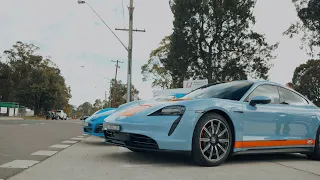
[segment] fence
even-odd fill
[[[26,108],[28,107],[21,106],[17,103],[13,102],[0,102],[0,116],[7,116],[11,117],[16,116],[34,116],[34,111],[30,109]]]

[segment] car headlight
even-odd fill
[[[174,106],[169,106],[165,107],[161,110],[161,114],[166,115],[183,115],[185,111],[185,107],[184,106],[176,105],[172,105]]]

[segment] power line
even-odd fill
[[[113,34],[123,46],[128,52],[128,47],[125,45],[124,44],[120,39],[107,24],[100,16],[91,6],[88,2],[82,0],[78,0],[78,4],[87,4],[90,8],[99,18],[104,24]]]

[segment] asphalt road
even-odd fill
[[[277,180],[320,180],[320,162],[307,160],[304,155],[289,154],[291,155],[267,155],[245,156],[240,156],[232,158],[222,165],[217,167],[199,167],[190,162],[187,156],[178,154],[140,153],[135,153],[125,148],[113,146],[105,145],[100,138],[88,137],[82,141],[69,147],[53,156],[27,169],[21,173],[8,179],[13,180],[49,180],[86,180],[90,179],[101,180],[109,179],[116,180],[203,180],[211,179],[220,180],[268,180],[272,179]]]
[[[77,120],[58,121],[46,120],[0,120],[0,179],[4,179],[14,175],[22,171],[24,169],[20,167],[12,168],[5,168],[1,167],[1,166],[16,160],[20,161],[22,160],[26,162],[39,162],[44,160],[50,156],[44,154],[46,153],[55,153],[64,149],[64,148],[55,148],[49,147],[53,145],[61,144],[61,142],[66,140],[70,140],[75,141],[71,143],[77,143],[81,138],[78,140],[73,140],[69,138],[77,138],[77,136],[82,136],[81,125],[83,121]],[[36,154],[32,156],[32,154],[41,150],[43,151]],[[63,143],[67,145],[69,143]]]

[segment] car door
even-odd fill
[[[280,97],[280,103],[286,104],[286,108],[288,113],[285,119],[285,121],[284,126],[283,126],[281,131],[285,139],[293,139],[291,140],[298,139],[307,140],[311,138],[313,139],[315,133],[312,127],[313,123],[312,122],[312,114],[313,110],[312,106],[308,106],[308,101],[303,97],[293,91],[290,90],[285,88],[279,87]]]
[[[242,119],[243,127],[243,142],[251,141],[252,146],[257,147],[261,147],[266,145],[266,143],[262,143],[262,144],[258,142],[254,144],[255,141],[268,140],[272,141],[273,140],[282,140],[284,137],[280,133],[280,127],[283,123],[286,115],[286,110],[282,104],[280,104],[280,97],[279,92],[277,86],[266,84],[262,84],[264,85],[260,85],[253,90],[244,101],[243,108],[243,121]],[[271,98],[271,102],[268,104],[258,104],[254,106],[249,104],[251,98],[256,96],[267,96]]]

